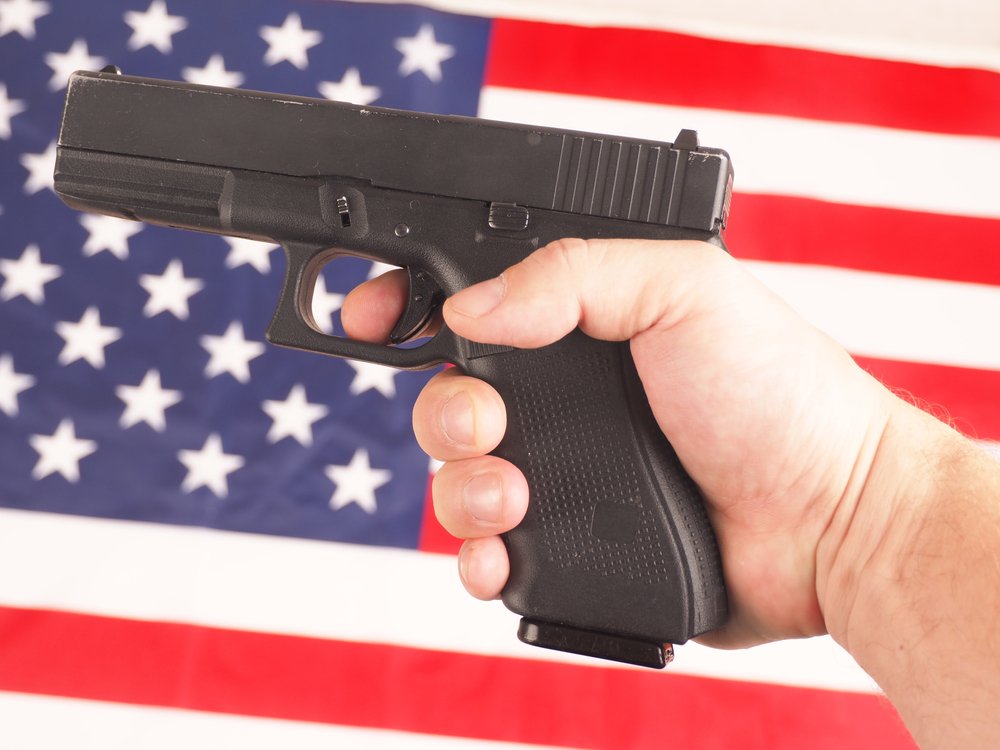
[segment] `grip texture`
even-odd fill
[[[495,453],[515,463],[526,475],[531,495],[527,517],[505,537],[511,560],[511,576],[502,596],[507,607],[534,620],[658,643],[679,643],[722,624],[726,615],[726,598],[716,542],[699,492],[655,423],[634,367],[627,343],[599,342],[576,331],[561,341],[542,349],[501,352],[469,361],[463,369],[492,383],[508,406],[508,434]]]

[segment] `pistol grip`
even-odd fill
[[[505,535],[512,571],[502,598],[507,607],[524,617],[520,637],[534,645],[662,668],[665,644],[679,643],[721,625],[727,616],[727,600],[716,541],[700,494],[656,424],[632,361],[628,343],[599,342],[577,330],[556,344],[537,350],[515,350],[469,361],[462,369],[491,383],[502,395],[508,410],[508,432],[495,453],[511,461],[525,473],[530,489],[529,509],[523,523]]]

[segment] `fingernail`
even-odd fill
[[[500,276],[469,287],[455,294],[449,301],[453,310],[468,317],[479,318],[493,311],[502,301],[506,292],[506,284],[502,276]]]
[[[448,440],[457,445],[472,446],[474,442],[475,432],[475,419],[473,403],[469,395],[463,391],[458,391],[446,401],[441,410],[440,417],[441,428]]]
[[[478,521],[490,523],[497,523],[501,520],[502,512],[502,481],[497,473],[486,473],[474,476],[468,480],[463,488],[463,501],[466,511]]]

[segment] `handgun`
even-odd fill
[[[450,294],[496,275],[551,241],[563,238],[695,239],[722,247],[734,173],[727,152],[700,146],[696,132],[683,129],[672,143],[342,103],[310,98],[127,76],[112,65],[99,72],[77,72],[69,80],[58,143],[53,187],[64,202],[75,209],[192,230],[279,243],[287,256],[286,275],[266,337],[273,344],[407,369],[421,369],[449,363],[495,387],[509,412],[506,436],[494,452],[520,468],[528,482],[530,501],[525,520],[504,536],[511,571],[501,599],[520,618],[518,637],[532,645],[656,668],[671,660],[674,645],[722,625],[728,613],[718,546],[700,493],[656,424],[626,343],[594,340],[577,329],[553,345],[531,350],[479,343],[459,337],[444,324],[414,344]],[[311,298],[318,275],[329,260],[347,254],[406,268],[409,288],[405,309],[384,346],[323,333],[311,314]]]

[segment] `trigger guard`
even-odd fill
[[[393,345],[403,343],[418,335],[428,323],[436,310],[444,301],[444,292],[426,271],[409,266],[406,268],[408,275],[408,293],[406,307],[389,336],[390,341]]]

